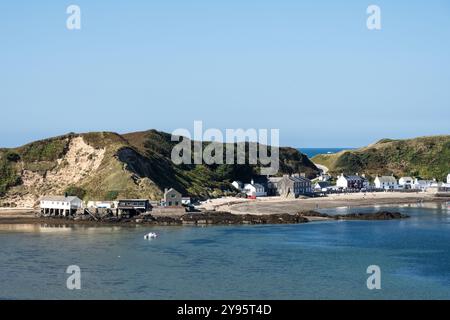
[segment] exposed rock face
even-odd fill
[[[58,184],[65,185],[77,183],[85,177],[96,171],[102,162],[105,152],[105,148],[96,149],[85,143],[82,137],[76,137],[71,140],[68,150],[64,157],[57,160],[58,165],[54,170],[48,171],[44,179],[44,183],[49,184]]]
[[[96,171],[100,165],[104,157],[105,149],[96,149],[85,143],[82,137],[75,137],[70,139],[66,153],[60,158],[56,160],[53,168],[44,171],[27,169],[27,165],[23,163],[18,163],[22,168],[21,177],[22,183],[17,189],[18,193],[10,192],[8,201],[14,203],[18,207],[33,207],[38,200],[40,196],[55,194],[63,194],[68,185],[72,185],[76,184]]]

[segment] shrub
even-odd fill
[[[7,160],[12,162],[16,162],[20,160],[20,155],[15,152],[11,151],[9,151],[8,153],[7,151],[6,158]]]
[[[75,186],[69,186],[65,191],[65,193],[69,196],[77,196],[78,198],[82,199],[84,198],[86,194],[86,190],[83,189],[83,188]]]
[[[117,199],[119,192],[114,190],[110,190],[112,191],[108,191],[105,196],[105,200],[109,201],[113,201]]]
[[[9,162],[4,159],[0,161],[0,196],[1,196],[6,193],[7,190],[11,187],[18,185],[22,182],[21,178],[17,173],[14,167]]]

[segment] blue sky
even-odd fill
[[[193,120],[202,120],[205,128],[280,128],[280,144],[301,147],[353,147],[365,145],[381,138],[401,138],[437,134],[449,134],[450,98],[450,2],[445,0],[417,1],[379,1],[221,0],[78,1],[17,1],[0,2],[0,105],[1,111],[0,146],[7,147],[20,145],[33,140],[69,132],[105,131],[128,132],[153,128],[170,132],[178,127],[193,130]],[[371,31],[366,28],[366,7],[372,3],[381,7],[382,31]],[[66,7],[71,4],[79,4],[82,14],[82,30],[66,30]]]

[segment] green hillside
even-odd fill
[[[165,187],[174,187],[186,195],[197,197],[221,196],[230,190],[230,182],[234,180],[248,180],[259,172],[260,165],[224,165],[175,165],[170,159],[172,148],[178,142],[172,142],[170,134],[152,130],[121,135],[110,132],[97,132],[82,134],[70,134],[34,142],[17,148],[7,149],[0,149],[0,205],[14,204],[19,206],[32,205],[41,195],[67,192],[80,196],[86,200],[128,198],[141,198],[160,199]],[[280,174],[287,173],[304,172],[310,177],[314,177],[319,171],[305,155],[292,148],[280,148]],[[209,144],[204,143],[203,148]]]
[[[401,140],[384,139],[368,146],[359,149],[343,151],[335,154],[326,154],[318,155],[312,158],[313,162],[328,167],[331,173],[364,173],[368,175],[384,174],[388,175],[393,174],[397,176],[417,176],[428,179],[435,178],[442,181],[450,171],[450,135],[440,136],[421,137],[413,139]]]

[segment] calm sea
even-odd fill
[[[87,227],[83,226],[59,227],[32,225],[0,225],[0,298],[5,299],[81,299],[120,299],[124,298],[149,299],[388,299],[450,299],[450,211],[447,205],[427,204],[386,208],[411,215],[411,219],[390,221],[362,221],[322,222],[294,225],[188,227]],[[78,265],[81,269],[81,290],[67,290],[65,269],[70,265]],[[366,269],[370,264],[381,267],[381,290],[368,290]],[[151,231],[159,232],[160,237],[154,240],[144,240],[144,234]],[[349,209],[334,209],[327,212],[349,212]]]
[[[305,154],[310,158],[311,158],[316,155],[319,154],[336,153],[343,150],[350,150],[354,148],[298,148],[296,149]]]

